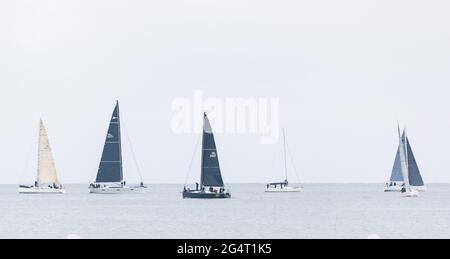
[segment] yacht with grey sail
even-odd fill
[[[407,182],[412,189],[423,192],[427,190],[422,177],[421,172],[419,168],[410,142],[405,129],[402,134],[399,136],[401,141],[400,141],[395,160],[389,183],[385,184],[384,192],[401,192]],[[408,172],[408,177],[406,180],[403,170],[404,170],[402,162],[402,146],[404,149],[404,153],[406,161],[406,168]]]
[[[39,139],[38,156],[37,179],[32,186],[23,185],[19,186],[19,193],[24,194],[61,194],[66,193],[64,189],[58,178],[57,172],[53,155],[48,136],[47,131],[41,118],[39,128]]]
[[[231,198],[231,193],[225,187],[219,162],[219,159],[214,134],[210,122],[206,113],[204,115],[202,142],[201,174],[200,183],[197,183],[195,188],[193,191],[185,185],[183,192],[183,198],[206,199],[220,199]]]
[[[266,188],[266,192],[269,193],[281,193],[296,192],[300,192],[304,189],[300,186],[291,186],[288,180],[288,165],[287,152],[288,150],[289,152],[292,164],[293,164],[295,173],[297,174],[297,178],[298,178],[298,174],[295,167],[293,157],[288,147],[286,140],[286,132],[284,128],[283,131],[283,140],[284,162],[284,170],[285,180],[281,182],[274,182],[267,184]]]
[[[145,187],[142,180],[142,176],[139,171],[141,181],[139,186],[128,186],[124,179],[122,155],[121,117],[120,116],[119,103],[117,100],[110,122],[102,155],[95,182],[89,185],[90,193],[99,194],[114,194],[136,192],[143,190]]]

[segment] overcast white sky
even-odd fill
[[[202,90],[206,97],[279,97],[281,101],[281,125],[288,128],[289,140],[303,182],[385,182],[389,177],[397,145],[396,122],[400,120],[408,126],[410,138],[426,182],[450,182],[448,162],[450,158],[450,1],[424,0],[317,0],[313,1],[291,0],[157,0],[151,1],[119,0],[1,0],[0,6],[0,111],[2,119],[0,145],[0,183],[34,182],[38,120],[41,115],[47,125],[61,180],[65,183],[87,183],[95,178],[108,122],[116,97],[122,101],[120,105],[147,183],[180,183],[184,181],[197,137],[193,135],[175,135],[171,129],[171,104],[175,97],[192,97],[194,89]],[[220,134],[216,137],[226,182],[263,182],[282,178],[282,144],[261,146],[257,136]],[[128,181],[135,181],[137,177],[129,149],[124,143],[125,174]],[[191,181],[199,174],[200,153],[198,153]]]

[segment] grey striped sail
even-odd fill
[[[405,131],[402,136],[402,139],[406,139],[407,156],[408,160],[409,181],[410,185],[418,187],[420,186],[424,186],[424,183],[421,174],[420,170],[417,163],[410,143],[408,137],[406,137]],[[399,146],[397,153],[395,161],[390,180],[392,182],[405,182],[403,177],[402,172],[400,157],[400,148]]]
[[[121,146],[120,114],[119,111],[119,103],[117,102],[113,112],[106,138],[106,139],[101,159],[96,179],[96,183],[118,183],[123,181],[122,151]]]
[[[206,113],[204,115],[203,138],[202,143],[201,182],[201,186],[223,187],[224,183],[222,177],[216,145],[211,125]]]

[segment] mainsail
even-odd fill
[[[96,182],[99,183],[114,183],[123,181],[123,173],[122,160],[121,141],[120,120],[119,107],[118,101],[113,112],[108,131],[103,151],[102,156],[97,175]]]
[[[59,185],[59,181],[57,175],[54,159],[49,141],[47,132],[42,120],[40,120],[39,148],[38,151],[38,167],[37,182],[40,184],[55,184]]]
[[[390,181],[393,182],[403,182],[403,178],[401,166],[400,159],[400,146],[397,151],[396,157],[395,160],[394,165],[391,176]]]
[[[400,133],[400,129],[399,132],[399,139],[400,137],[399,152],[401,168],[402,173],[406,189],[410,189],[409,176],[409,171],[407,158],[406,145],[406,140],[405,136],[401,136]]]
[[[407,153],[409,177],[409,182],[411,186],[425,186],[413,152],[408,138],[404,132],[402,136],[402,140],[406,139],[407,145],[404,146],[407,150]],[[402,171],[400,157],[400,146],[399,146],[396,157],[390,180],[392,182],[404,182],[404,178],[402,174]]]
[[[203,139],[202,148],[202,157],[201,180],[201,185],[204,186],[223,187],[224,185],[221,173],[217,150],[213,133],[212,128],[206,113],[204,115]]]
[[[407,148],[408,163],[409,173],[409,181],[411,186],[424,186],[424,183],[413,152],[408,138],[406,136]]]

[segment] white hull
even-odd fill
[[[99,188],[89,188],[91,194],[113,194],[132,193],[138,193],[142,192],[145,188],[139,187],[101,187]]]
[[[389,186],[384,188],[384,192],[401,192],[401,191],[403,187],[398,185],[396,186]],[[411,186],[411,189],[415,190],[419,192],[425,192],[427,191],[427,187],[425,186]]]
[[[65,190],[64,189],[60,189],[46,188],[32,187],[34,188],[19,188],[18,190],[20,194],[64,194],[65,192]]]
[[[268,193],[283,193],[298,192],[302,192],[303,190],[303,188],[301,187],[286,187],[282,188],[267,188],[265,192]]]

